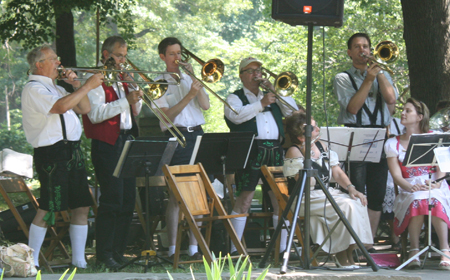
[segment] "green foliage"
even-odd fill
[[[252,271],[252,265],[249,261],[249,255],[242,261],[242,254],[234,266],[232,259],[228,253],[227,257],[229,268],[230,277],[226,279],[235,280],[250,280]],[[226,262],[224,257],[223,259],[220,252],[218,258],[215,257],[214,253],[212,253],[213,260],[210,267],[206,260],[203,256],[203,261],[205,269],[205,273],[208,280],[221,280],[225,264]],[[263,280],[268,272],[269,268],[268,266],[255,280]],[[191,274],[193,280],[195,280],[195,277],[193,273],[192,267],[190,267]],[[170,280],[174,280],[171,274],[167,271]],[[247,268],[248,263],[248,267],[247,276],[244,275]]]
[[[123,29],[124,37],[130,40],[133,40],[132,36],[126,36],[133,33],[132,15],[130,8],[134,5],[135,1],[117,0],[60,0],[44,1],[22,0],[11,0],[5,2],[2,7],[2,14],[0,18],[0,37],[2,42],[11,41],[20,42],[24,48],[32,48],[46,42],[50,42],[55,39],[55,18],[64,13],[71,12],[76,10],[95,11],[99,9],[101,23],[106,25],[112,23]]]
[[[11,117],[11,127],[9,131],[6,124],[0,124],[0,149],[7,148],[11,149],[18,152],[29,154],[33,154],[33,149],[31,145],[27,143],[24,132],[22,128],[21,119],[22,119],[21,111],[18,109],[10,111]]]
[[[67,279],[68,280],[72,280],[74,278],[76,271],[76,267]],[[70,269],[67,269],[61,276],[59,279],[59,280],[63,280],[65,276]],[[41,271],[39,270],[36,276],[36,280],[41,280]]]

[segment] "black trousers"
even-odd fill
[[[386,187],[388,170],[387,159],[384,157],[382,157],[379,163],[365,162],[350,162],[350,180],[355,186],[358,191],[366,194],[368,202],[368,208],[374,211],[382,211],[382,204],[383,204],[386,191]]]
[[[98,213],[96,221],[96,249],[97,259],[101,260],[112,257],[114,254],[123,255],[127,245],[129,231],[133,215],[136,196],[136,182],[135,178],[130,178],[120,179],[112,176],[126,140],[132,140],[132,135],[120,135],[114,146],[98,140],[92,140],[91,147],[91,152],[92,160],[97,178],[100,185],[101,194],[99,200],[99,204]]]

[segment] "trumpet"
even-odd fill
[[[154,101],[162,97],[166,92],[170,83],[163,79],[158,80],[154,81],[146,76],[144,71],[139,70],[135,64],[133,64],[127,57],[127,62],[120,65],[123,70],[128,73],[137,73],[143,79],[146,84],[151,84],[151,86],[144,88],[142,100],[148,107],[156,116],[159,120],[166,128],[182,147],[185,148],[187,144],[185,137],[161,109],[157,105]],[[161,73],[172,73],[179,85],[180,78],[177,73],[167,72],[158,72]],[[127,70],[128,66],[134,69],[134,71]],[[141,81],[134,81],[129,83],[139,82]]]
[[[294,107],[281,98],[281,96],[285,97],[293,94],[296,90],[298,86],[298,79],[296,75],[290,71],[284,72],[278,75],[274,74],[274,73],[267,69],[262,67],[261,69],[264,77],[269,76],[275,78],[275,91],[268,87],[262,83],[260,83],[260,87],[275,94],[277,99],[291,110],[293,111],[297,111],[297,108]],[[257,80],[256,76],[253,80]]]
[[[363,53],[361,56],[366,58],[374,62],[378,63],[380,68],[388,72],[392,75],[393,75],[393,71],[386,65],[394,62],[398,59],[399,55],[399,50],[398,48],[393,42],[389,41],[383,41],[379,43],[378,43],[375,48],[373,54],[373,56],[368,56]]]
[[[236,114],[239,114],[231,105],[224,100],[215,92],[210,88],[202,81],[212,82],[211,83],[216,82],[221,79],[224,69],[224,65],[220,60],[216,59],[209,60],[207,63],[205,63],[186,49],[184,47],[182,50],[182,57],[185,58],[181,62],[187,62],[190,56],[192,57],[203,66],[202,69],[202,76],[203,81],[200,79],[196,77],[193,73],[184,66],[179,63],[180,61],[178,60],[175,61],[182,69],[192,77],[199,81],[203,86],[206,89],[221,101],[225,105]]]

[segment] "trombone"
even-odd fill
[[[281,96],[285,97],[293,94],[296,90],[298,86],[298,79],[296,75],[290,71],[284,72],[278,75],[275,74],[266,68],[262,67],[261,69],[264,77],[268,75],[270,77],[275,77],[275,91],[268,87],[262,83],[260,83],[260,87],[275,94],[276,98],[291,110],[296,112],[298,109],[294,107],[281,98]],[[256,76],[254,79],[257,80]]]
[[[151,84],[151,86],[144,88],[143,92],[144,92],[142,99],[143,101],[148,107],[156,116],[160,121],[183,148],[187,145],[185,137],[161,109],[157,105],[154,101],[162,97],[166,92],[170,83],[163,79],[158,80],[154,81],[146,76],[145,73],[148,71],[143,71],[139,70],[135,64],[133,64],[127,57],[127,62],[120,65],[125,70],[122,72],[129,73],[136,73],[143,79],[146,84]],[[172,74],[179,85],[180,79],[178,73],[166,72],[156,72],[159,73],[168,73]],[[134,71],[127,70],[128,66],[132,67]],[[141,81],[134,81],[130,83],[141,83]],[[152,104],[154,107],[153,109]]]
[[[394,62],[398,59],[399,55],[399,50],[398,48],[393,42],[389,41],[383,41],[379,43],[378,43],[375,48],[373,54],[373,56],[368,56],[363,53],[360,55],[374,62],[378,63],[380,68],[388,72],[392,75],[393,75],[393,71],[386,65]]]
[[[116,74],[125,73],[129,74],[134,73],[141,75],[142,74],[167,74],[167,73],[175,75],[176,83],[170,83],[164,80],[160,80],[155,82],[150,80],[148,81],[133,81],[133,83],[170,85],[180,85],[180,78],[178,74],[171,72],[149,71],[134,70],[124,69],[115,69],[115,62],[113,58],[111,58],[106,61],[104,65],[99,67],[86,67],[82,68],[74,67],[70,67],[66,68],[60,67],[57,68],[59,74],[57,78],[59,80],[64,80],[65,72],[67,70],[77,71],[89,73],[101,72],[105,76],[104,81],[105,85],[110,86],[116,82],[127,83],[131,83],[124,80],[118,80],[115,78]],[[77,78],[74,80],[78,80],[82,81],[87,79],[84,78]]]
[[[190,71],[184,66],[178,63],[181,62],[178,60],[175,61],[182,69],[192,77],[199,81],[203,86],[206,89],[215,96],[225,105],[236,114],[239,114],[231,105],[224,100],[215,92],[204,83],[203,81],[211,83],[214,83],[218,81],[222,78],[224,70],[224,65],[222,61],[218,59],[212,59],[207,61],[206,63],[189,51],[183,47],[181,56],[184,58],[180,61],[183,62],[187,62],[191,56],[195,60],[202,65],[202,80],[198,78]]]

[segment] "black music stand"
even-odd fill
[[[310,242],[310,182],[309,178],[314,177],[321,187],[333,207],[361,250],[374,271],[378,271],[379,268],[371,257],[345,217],[321,180],[317,175],[317,170],[312,169],[311,153],[311,137],[313,129],[311,125],[312,81],[312,60],[313,38],[313,31],[314,23],[309,21],[308,26],[307,68],[307,82],[306,105],[306,123],[307,121],[305,136],[305,152],[304,169],[298,171],[302,174],[296,183],[292,194],[291,194],[286,207],[282,214],[276,229],[270,241],[268,248],[259,265],[260,268],[264,268],[267,260],[272,250],[275,246],[276,240],[287,217],[289,211],[295,199],[297,199],[296,207],[294,213],[294,217],[298,217],[303,194],[305,194],[304,246],[307,253],[304,254],[305,260],[304,269],[311,269],[309,258]],[[289,260],[289,254],[293,240],[294,232],[297,222],[297,218],[294,218],[291,225],[287,226],[289,234],[288,242],[285,255],[283,253],[283,263],[280,269],[280,274],[285,274],[287,270],[287,264]]]
[[[146,250],[142,251],[140,255],[119,267],[121,269],[145,257],[144,272],[145,274],[147,272],[147,268],[152,266],[149,262],[150,257],[154,256],[167,262],[172,263],[171,261],[162,257],[157,255],[155,251],[151,250],[150,239],[149,203],[149,176],[162,176],[162,165],[170,163],[178,143],[168,137],[147,137],[136,140],[127,140],[113,175],[119,178],[140,177],[145,177],[146,225],[146,239],[145,246]],[[158,262],[157,264],[162,264]]]
[[[407,167],[420,166],[437,166],[437,161],[434,152],[434,148],[445,147],[450,147],[450,134],[423,134],[411,135],[411,136],[404,160],[402,164]],[[431,245],[431,212],[434,205],[431,205],[431,172],[429,175],[429,183],[428,214],[428,245],[412,257],[395,269],[399,270],[407,265],[413,260],[427,251],[431,257],[431,250],[450,259],[450,256]],[[423,269],[428,255],[426,253],[422,266]],[[437,181],[444,179],[445,178],[438,179]]]
[[[207,133],[198,137],[190,162],[191,165],[196,163],[201,162],[208,174],[223,174],[224,178],[224,199],[226,192],[226,174],[230,174],[236,172],[237,170],[245,168],[251,149],[254,138],[254,132],[230,132],[228,133]],[[227,204],[225,204],[225,208],[227,208]]]

